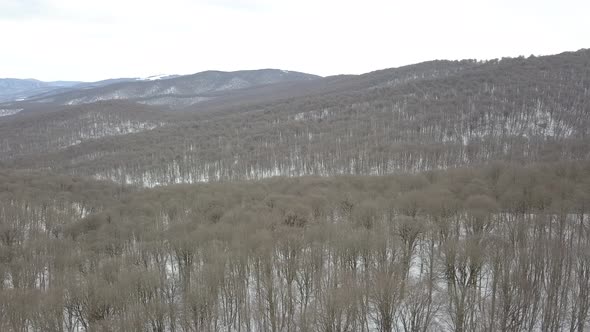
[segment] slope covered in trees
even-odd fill
[[[259,182],[180,185],[140,190],[82,178],[23,173],[1,173],[0,180],[0,327],[2,331],[469,331],[584,331],[590,328],[588,317],[590,305],[590,165],[587,161],[523,166],[499,163],[478,169],[466,168],[391,176],[277,178]]]
[[[161,126],[165,123],[165,116],[156,109],[148,108],[137,108],[134,104],[127,102],[103,102],[89,105],[83,105],[66,109],[48,110],[41,112],[24,112],[15,117],[0,123],[0,135],[2,139],[0,143],[0,161],[15,158],[25,155],[35,158],[40,154],[57,151],[61,151],[89,140],[94,140],[104,137],[111,137],[152,130]]]
[[[586,331],[590,329],[590,50],[550,56],[481,61],[434,61],[355,76],[341,76],[267,84],[224,90],[227,76],[198,93],[179,96],[150,105],[136,98],[91,102],[91,94],[77,96],[89,99],[80,105],[35,101],[3,104],[0,109],[0,331],[183,331],[315,331],[319,332],[538,331]],[[196,104],[176,102],[199,94],[208,98]],[[88,91],[111,91],[127,83]]]
[[[127,135],[96,135],[77,132],[62,134],[52,121],[27,121],[27,126],[34,126],[41,143],[20,144],[18,136],[8,130],[2,131],[2,162],[9,168],[49,168],[62,174],[76,174],[147,186],[205,181],[257,179],[278,175],[289,176],[350,174],[365,175],[388,174],[403,171],[417,171],[480,164],[490,160],[502,160],[525,162],[587,159],[590,152],[589,130],[590,126],[590,51],[582,50],[553,56],[494,60],[485,62],[467,61],[446,62],[438,61],[351,77],[336,77],[289,85],[268,86],[263,89],[246,89],[199,108],[173,112],[131,103],[116,107],[122,123],[128,118],[142,117],[154,112],[166,117],[166,122],[142,121],[145,125],[158,130],[129,130]],[[24,111],[12,117],[5,117],[1,124],[19,132]],[[45,142],[63,141],[63,136],[78,144],[51,149],[44,146]],[[90,104],[108,114],[118,104]],[[109,121],[95,120],[100,126],[113,127]],[[293,87],[294,98],[282,93]],[[73,108],[62,111],[73,114],[83,110]]]

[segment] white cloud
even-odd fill
[[[584,16],[590,9],[587,1],[512,1],[420,0],[416,1],[256,0],[202,0],[198,1],[182,0],[157,1],[153,0],[0,0],[0,29],[2,38],[0,52],[0,77],[34,77],[47,80],[68,79],[95,80],[113,77],[145,76],[161,73],[185,74],[210,69],[231,70],[273,67],[328,75],[342,73],[358,73],[438,58],[488,58],[534,54],[548,54],[587,47],[590,26]]]

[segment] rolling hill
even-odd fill
[[[44,82],[32,79],[24,79],[0,78],[0,102],[4,102],[22,100],[32,96],[71,87],[81,83],[82,82]]]
[[[191,76],[151,82],[120,83],[83,92],[73,92],[52,97],[51,104],[36,103],[36,107],[52,105],[54,112],[21,112],[14,116],[0,118],[1,162],[8,168],[51,169],[59,173],[83,175],[148,186],[206,181],[256,179],[279,175],[288,176],[352,174],[388,174],[403,171],[420,171],[481,164],[489,160],[504,160],[524,163],[587,158],[590,151],[589,137],[590,109],[588,97],[590,62],[590,50],[582,50],[551,56],[479,61],[434,61],[360,75],[317,78],[295,73],[294,81],[269,84],[282,78],[284,73],[276,71],[241,72],[238,79],[230,73],[207,72]],[[209,100],[174,108],[175,102],[145,106],[145,100],[162,100],[162,95],[174,88],[178,96],[200,96]],[[129,91],[116,100],[60,107],[75,100],[89,102],[101,96],[114,96],[115,91]]]
[[[192,105],[207,100],[215,98],[215,94],[223,94],[234,90],[283,82],[314,80],[317,76],[296,72],[274,69],[242,71],[232,72],[208,71],[190,75],[165,77],[158,79],[150,79],[118,82],[113,84],[103,85],[89,89],[78,89],[68,92],[35,98],[31,98],[32,101],[40,103],[53,103],[61,105],[77,105],[109,100],[126,100],[151,105],[161,105],[173,108]]]

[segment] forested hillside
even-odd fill
[[[590,51],[584,50],[553,56],[495,60],[484,62],[468,61],[452,62],[438,61],[351,77],[337,77],[311,81],[307,91],[304,83],[292,87],[296,97],[283,96],[284,86],[242,91],[204,106],[175,112],[132,103],[92,104],[34,116],[44,120],[20,120],[27,112],[1,118],[0,126],[10,129],[0,131],[0,161],[9,168],[50,169],[63,174],[75,174],[147,186],[205,181],[256,179],[279,175],[287,176],[348,174],[367,175],[389,174],[401,171],[418,171],[484,163],[489,160],[504,160],[525,162],[587,159],[590,151],[589,131],[590,125]],[[34,142],[27,133],[25,143],[14,132],[36,131]],[[88,129],[80,118],[90,117],[97,129]],[[167,121],[151,120],[152,112],[160,113]],[[56,118],[69,116],[67,129]],[[90,115],[88,107],[101,110]],[[130,129],[110,130],[117,126]]]
[[[433,61],[359,75],[345,75],[322,78],[294,72],[252,71],[230,73],[210,72],[149,82],[122,82],[0,105],[0,331],[52,332],[139,331],[162,332],[240,331],[391,332],[589,331],[590,327],[590,55],[589,49],[549,56],[492,60]]]

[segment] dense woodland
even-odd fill
[[[590,162],[572,162],[523,166],[498,163],[475,169],[467,168],[388,176],[274,178],[265,181],[169,186],[152,189],[141,189],[81,178],[24,173],[1,173],[0,284],[0,331],[450,331],[584,331],[590,328]]]
[[[207,100],[187,106],[146,105],[139,100],[107,100],[67,106],[67,94],[51,97],[64,103],[31,101],[0,105],[5,112],[0,117],[0,332],[180,331],[301,332],[558,331],[590,331],[590,51],[582,50],[553,56],[479,61],[435,61],[356,76],[340,76],[252,87],[207,95]]]
[[[205,107],[182,111],[163,110],[133,103],[112,101],[73,107],[48,113],[20,112],[16,116],[0,118],[0,161],[8,169],[50,169],[62,174],[89,176],[145,186],[227,180],[250,180],[279,175],[284,176],[352,174],[357,175],[380,175],[403,171],[420,171],[486,163],[490,160],[533,161],[582,160],[590,158],[590,52],[584,50],[555,56],[510,59],[482,62],[437,62],[414,65],[385,79],[387,73],[378,72],[357,78],[329,79],[321,93],[260,104],[254,103],[212,111]],[[411,68],[420,74],[411,75]]]

